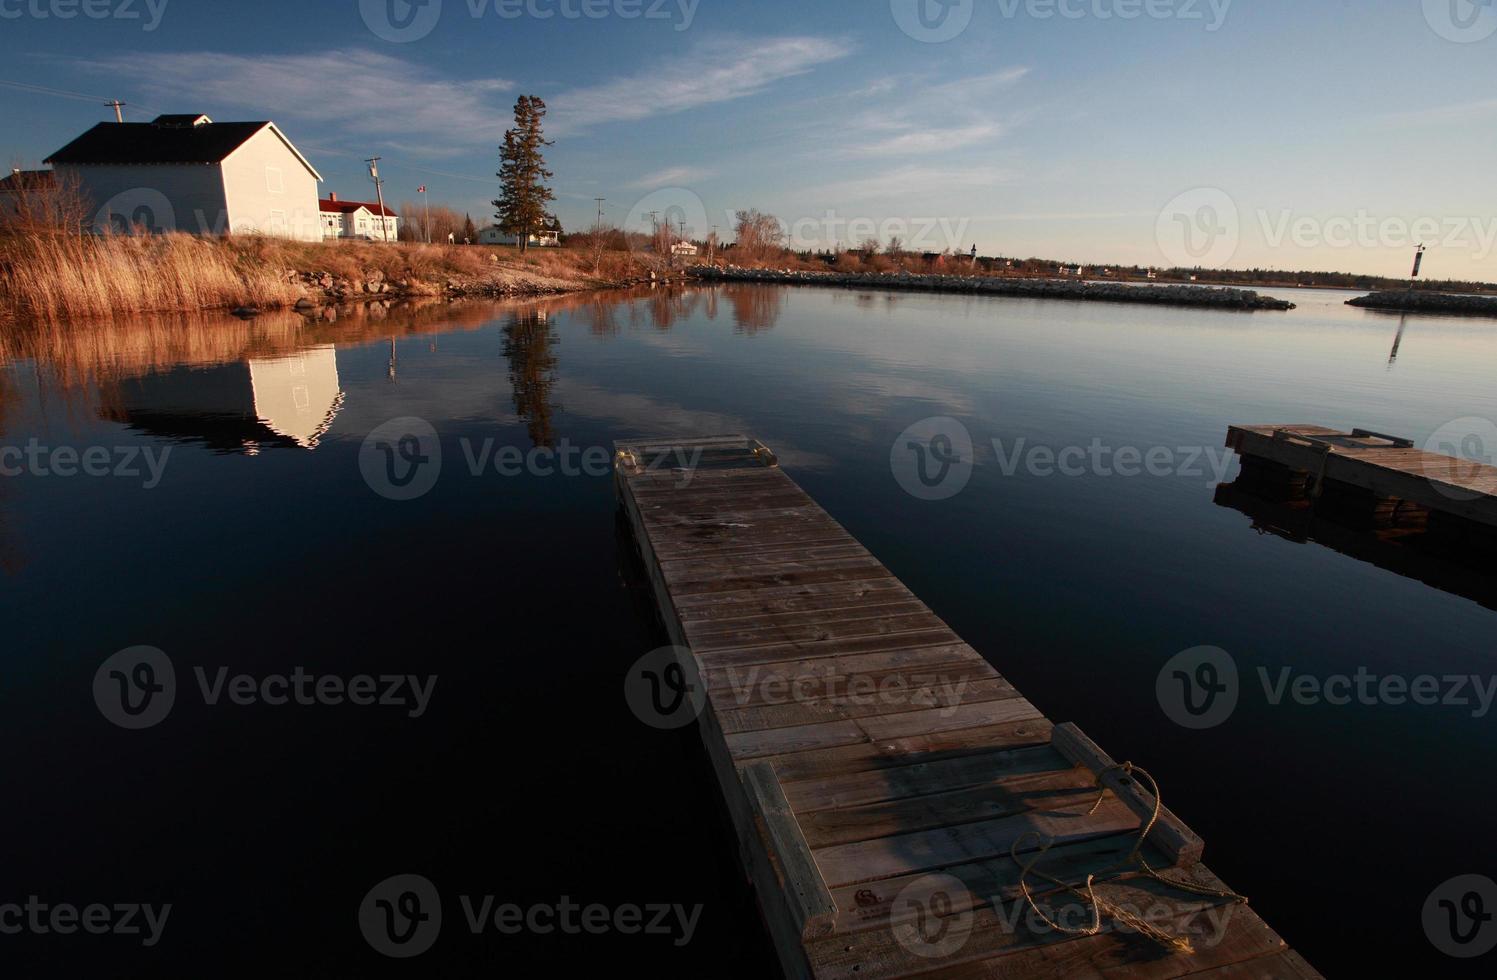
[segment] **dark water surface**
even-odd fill
[[[1256,673],[1494,676],[1497,614],[1480,602],[1493,583],[1475,569],[1450,592],[1325,546],[1255,532],[1250,517],[1213,499],[1228,424],[1309,422],[1426,437],[1459,418],[1497,418],[1497,326],[1414,316],[1401,320],[1341,306],[1348,294],[1287,290],[1299,311],[1256,315],[1007,299],[723,286],[712,290],[373,312],[307,326],[298,317],[168,320],[20,332],[0,341],[0,443],[68,467],[55,450],[98,448],[139,475],[61,476],[30,463],[0,481],[0,610],[6,623],[0,717],[5,786],[0,902],[172,904],[158,944],[116,935],[0,935],[0,976],[358,976],[557,975],[607,969],[667,977],[769,976],[775,969],[694,732],[661,732],[638,721],[622,697],[626,668],[663,641],[618,531],[611,479],[594,464],[616,437],[750,432],[776,450],[787,471],[1054,721],[1075,721],[1113,754],[1148,766],[1172,806],[1207,840],[1207,861],[1328,976],[1353,975],[1389,953],[1436,976],[1471,967],[1436,951],[1420,922],[1426,896],[1456,874],[1493,874],[1495,721],[1471,705],[1271,704]],[[459,895],[503,903],[701,906],[693,934],[471,934]],[[292,674],[436,677],[424,714],[396,705],[206,704],[195,674]],[[359,905],[374,884],[403,872],[428,876],[443,896],[441,938],[416,961],[386,960],[363,940]],[[1222,725],[1195,732],[1170,721],[1155,691],[1165,661],[1201,644],[1228,650],[1243,675],[1238,708]],[[935,416],[956,418],[979,446],[969,484],[948,500],[917,500],[891,474],[891,448],[906,427]],[[126,731],[100,713],[93,683],[106,657],[137,644],[161,649],[178,679],[171,713],[154,727]],[[426,420],[439,435],[443,466],[431,492],[404,502],[376,493],[360,471],[360,446],[373,429],[401,416]],[[1062,476],[1004,462],[1022,446],[1169,449],[1179,474]],[[578,474],[470,472],[470,455],[538,444],[571,451]],[[136,451],[168,451],[158,482]]]

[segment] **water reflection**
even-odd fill
[[[558,378],[557,339],[545,310],[536,309],[514,313],[503,329],[504,337],[503,353],[509,364],[509,376],[516,412],[524,422],[534,447],[552,447],[554,438],[552,393]]]
[[[782,314],[785,294],[783,289],[769,286],[748,284],[740,285],[723,286],[724,295],[732,307],[736,333],[752,335],[773,328]]]
[[[101,392],[100,417],[158,437],[203,444],[217,452],[243,452],[255,454],[267,447],[314,449],[335,419],[345,399],[338,380],[336,352],[332,345],[320,345],[282,356],[246,358],[243,362],[151,372],[119,380]]]
[[[1298,544],[1313,544],[1497,610],[1497,579],[1481,556],[1481,549],[1473,546],[1473,538],[1491,537],[1491,533],[1441,514],[1427,514],[1417,509],[1380,514],[1367,512],[1366,506],[1337,506],[1334,497],[1316,501],[1299,492],[1274,487],[1245,474],[1232,483],[1219,485],[1214,496],[1217,505],[1237,511],[1251,519],[1251,529],[1260,535],[1271,535]]]

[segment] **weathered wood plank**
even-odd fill
[[[1156,798],[1144,789],[1138,780],[1115,768],[1118,764],[1074,725],[1069,723],[1057,726],[1052,732],[1052,745],[1067,759],[1101,777],[1101,783],[1147,822],[1156,807]],[[1149,836],[1150,842],[1170,857],[1172,865],[1188,865],[1200,862],[1205,842],[1166,807],[1161,807],[1158,819]]]
[[[836,916],[836,908],[804,838],[796,816],[784,796],[771,764],[757,763],[744,768],[742,776],[755,815],[769,842],[772,865],[778,874],[786,897],[792,905],[802,926],[802,934],[807,937],[824,935],[830,932]]]
[[[814,849],[816,860],[828,885],[833,887],[875,880],[913,872],[931,870],[1011,853],[1011,848],[1022,843],[1024,851],[1036,850],[1043,841],[1069,842],[1133,831],[1141,825],[1136,813],[1110,796],[1093,810],[1096,793],[1078,795],[1073,803],[987,820]]]

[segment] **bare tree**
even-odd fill
[[[778,254],[783,250],[786,239],[784,227],[777,217],[760,212],[756,209],[737,211],[735,217],[736,247],[749,258],[762,260]]]
[[[80,233],[88,222],[91,206],[75,174],[59,175],[49,171],[13,171],[11,179],[14,189],[10,205],[0,209],[0,222],[6,229],[25,233],[61,231],[71,233]]]

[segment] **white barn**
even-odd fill
[[[316,186],[323,178],[272,121],[214,123],[207,115],[163,115],[148,123],[100,123],[49,157],[59,179],[74,177],[93,208],[93,226],[100,231],[180,231],[204,235],[257,233],[308,241],[323,238]]]

